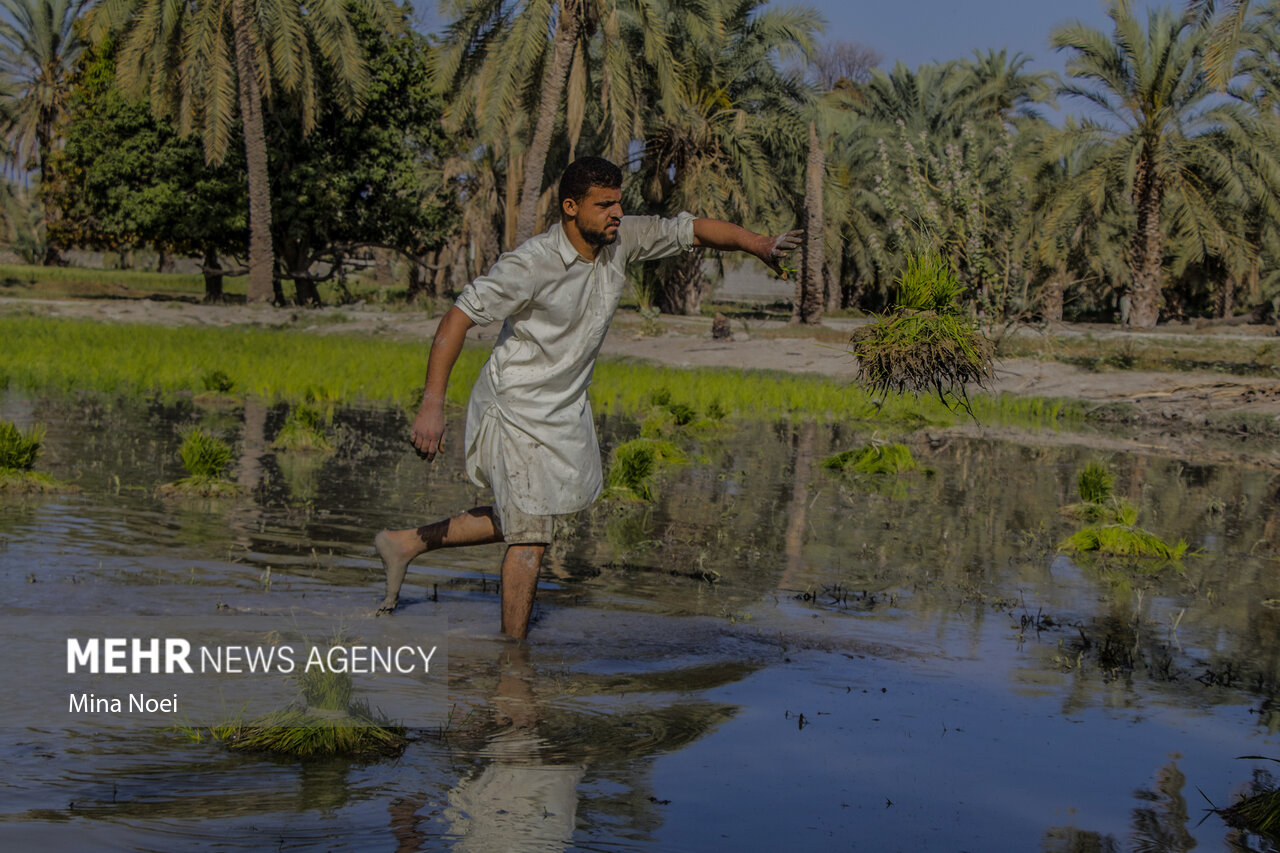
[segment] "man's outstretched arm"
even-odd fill
[[[757,234],[739,226],[725,221],[699,218],[694,220],[694,246],[726,251],[741,251],[755,256],[783,278],[787,277],[780,264],[787,254],[799,246],[804,232],[798,229],[776,236]]]
[[[465,313],[454,305],[441,320],[430,349],[423,399],[420,408],[411,428],[410,440],[414,447],[430,461],[439,450],[445,426],[443,408],[449,375],[462,349],[468,329],[477,324]]]

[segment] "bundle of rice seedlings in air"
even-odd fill
[[[381,757],[398,755],[407,744],[406,730],[370,710],[367,701],[353,699],[353,682],[350,674],[309,668],[299,676],[299,687],[305,702],[264,716],[246,724],[230,724],[214,728],[214,734],[232,750],[266,752],[302,757],[321,756]]]
[[[314,406],[307,403],[300,403],[294,407],[288,419],[277,435],[271,446],[276,449],[323,452],[331,451],[333,446],[323,429],[321,412]]]
[[[34,466],[41,453],[45,431],[42,425],[34,425],[26,430],[21,430],[13,423],[0,420],[0,491],[41,492],[66,490],[70,488],[46,474],[33,471]]]
[[[197,427],[189,430],[185,433],[179,456],[189,476],[172,483],[161,485],[158,490],[162,494],[213,497],[233,495],[239,493],[240,487],[226,478],[225,472],[232,459],[232,449],[225,441]]]
[[[960,299],[963,288],[949,262],[936,251],[910,256],[899,281],[897,302],[892,312],[857,330],[851,338],[851,351],[858,358],[860,377],[873,393],[882,397],[891,392],[936,393],[944,404],[961,406],[971,413],[966,388],[971,383],[984,388],[992,375],[993,344],[982,335],[975,322],[961,315]]]

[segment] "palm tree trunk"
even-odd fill
[[[249,276],[246,299],[248,303],[267,303],[273,299],[274,256],[271,233],[271,208],[266,141],[261,97],[249,16],[244,0],[234,0],[233,17],[240,109],[243,125],[248,180],[250,237],[248,258]]]
[[[1163,248],[1159,214],[1162,197],[1160,184],[1149,156],[1144,155],[1138,164],[1133,195],[1137,214],[1137,227],[1130,245],[1130,267],[1133,280],[1131,298],[1130,324],[1137,328],[1153,328],[1157,324],[1160,306]]]
[[[796,284],[797,291],[791,324],[801,324],[812,325],[820,323],[824,305],[823,294],[824,239],[823,180],[825,165],[825,154],[818,135],[815,121],[811,121],[809,131],[809,144],[806,168],[805,215],[805,237],[802,247],[801,271]]]
[[[1058,263],[1043,287],[1041,298],[1041,316],[1047,322],[1061,322],[1063,315],[1065,285],[1067,274],[1067,269],[1065,263]]]
[[[551,145],[555,122],[562,94],[565,88],[575,45],[582,27],[579,0],[561,0],[553,46],[552,62],[543,79],[537,119],[533,138],[524,158],[524,179],[521,193],[515,244],[519,245],[533,236],[538,204],[546,161]]]
[[[1237,285],[1234,276],[1229,275],[1224,277],[1218,293],[1216,311],[1218,318],[1230,318],[1234,313],[1234,298]]]
[[[52,185],[49,163],[54,137],[54,119],[51,111],[42,109],[36,133],[37,141],[38,172],[40,184],[40,197],[43,232],[45,240],[41,264],[45,266],[56,266],[61,264],[61,257],[54,238],[56,229],[52,228],[57,212],[49,195]]]

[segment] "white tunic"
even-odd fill
[[[623,290],[626,263],[666,257],[693,248],[693,215],[683,212],[673,219],[645,216],[623,216],[615,243],[601,248],[594,263],[578,255],[559,223],[500,257],[490,271],[463,288],[455,305],[480,326],[504,320],[497,342],[472,391],[467,413],[465,437],[467,474],[480,486],[493,488],[497,504],[507,499],[529,515],[552,515],[579,511],[592,503],[602,490],[601,460],[587,393],[597,356]]]

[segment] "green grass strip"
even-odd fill
[[[107,324],[93,321],[17,316],[0,318],[0,387],[11,386],[40,393],[85,391],[144,396],[204,392],[211,371],[220,370],[231,386],[230,393],[293,402],[397,404],[416,408],[430,342],[408,343],[345,335],[316,335],[292,330],[205,328]],[[597,366],[591,393],[596,412],[636,413],[650,410],[655,394],[669,393],[671,399],[703,411],[714,410],[738,417],[756,419],[786,417],[947,425],[967,420],[932,398],[891,394],[881,405],[860,387],[817,376],[727,369],[678,369],[604,358]],[[973,412],[981,422],[1028,426],[1050,426],[1081,418],[1079,406],[1058,400],[983,395],[973,399]],[[449,398],[463,404],[488,352],[471,347],[463,352],[450,379]]]

